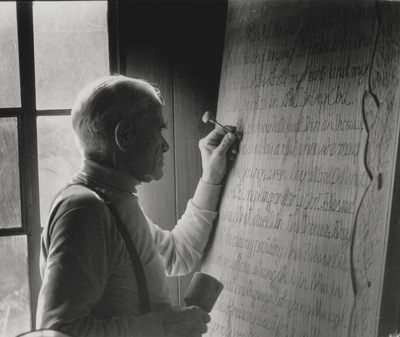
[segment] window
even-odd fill
[[[11,2],[2,2],[0,5],[0,53],[1,57],[0,68],[0,108],[15,107],[21,107],[20,94],[19,72],[18,61],[18,42],[17,31],[16,8],[15,3]]]
[[[0,337],[13,336],[33,329],[34,325],[38,293],[41,283],[39,272],[39,254],[41,227],[45,222],[51,202],[58,189],[62,187],[79,167],[80,160],[78,151],[74,143],[70,123],[70,110],[79,91],[92,80],[109,74],[109,48],[107,20],[107,6],[113,6],[105,1],[57,1],[25,2],[0,2],[0,215],[0,299]]]

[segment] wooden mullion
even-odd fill
[[[36,112],[36,116],[67,116],[71,114],[71,109],[53,109],[51,110],[37,110]]]
[[[107,13],[108,35],[109,59],[109,70],[111,75],[116,74],[121,74],[120,61],[120,49],[118,29],[119,22],[118,17],[118,1],[108,1]]]
[[[12,236],[25,235],[29,235],[30,233],[26,231],[26,230],[20,227],[14,227],[12,228],[1,228],[0,231],[0,237]]]
[[[14,117],[18,117],[19,116],[23,113],[23,109],[19,108],[1,108],[0,111],[0,118]]]
[[[127,54],[126,49],[126,45],[128,40],[127,35],[129,31],[128,16],[126,11],[129,4],[126,0],[120,0],[116,8],[117,12],[116,16],[117,18],[117,26],[118,44],[117,48],[118,62],[118,73],[122,75],[126,75],[127,71],[127,63],[126,56]],[[108,38],[112,39],[112,35]]]
[[[32,1],[26,1],[24,2],[17,2],[17,16],[20,72],[22,114],[19,118],[18,131],[20,162],[21,192],[22,226],[28,233],[28,263],[31,324],[31,328],[35,329],[35,323],[38,293],[40,289],[41,281],[39,269],[40,239],[41,229],[40,225],[39,204],[38,169],[37,146],[36,123],[35,71],[34,56],[34,41],[33,24]]]
[[[18,28],[19,58],[20,73],[21,93],[21,107],[30,110],[35,110],[36,105],[35,88],[35,74],[34,59],[33,26],[32,1],[25,1],[23,2],[17,2],[17,24]]]

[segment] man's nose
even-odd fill
[[[169,149],[169,145],[167,141],[166,141],[164,137],[161,139],[163,139],[162,146],[162,152],[164,152],[164,153],[168,151]]]

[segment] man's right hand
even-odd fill
[[[194,337],[198,337],[207,332],[207,323],[209,323],[211,319],[208,313],[196,306],[186,307],[175,306],[162,310],[159,314],[163,324],[165,335],[169,337],[170,336],[182,337],[187,336]]]
[[[221,183],[227,171],[227,166],[228,160],[233,160],[236,156],[238,152],[238,143],[236,142],[237,136],[232,132],[236,132],[236,127],[230,126],[225,127],[233,131],[228,133],[224,128],[218,127],[212,131],[204,138],[199,141],[199,146],[201,154],[203,171],[202,176],[202,180],[206,183],[217,185]]]

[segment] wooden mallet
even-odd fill
[[[205,123],[209,122],[219,126],[226,130],[228,132],[232,132],[232,131],[228,129],[228,128],[221,124],[214,118],[208,110],[203,116],[201,120]],[[237,131],[233,132],[236,135],[237,139],[242,140],[242,134],[239,132],[235,132]]]

